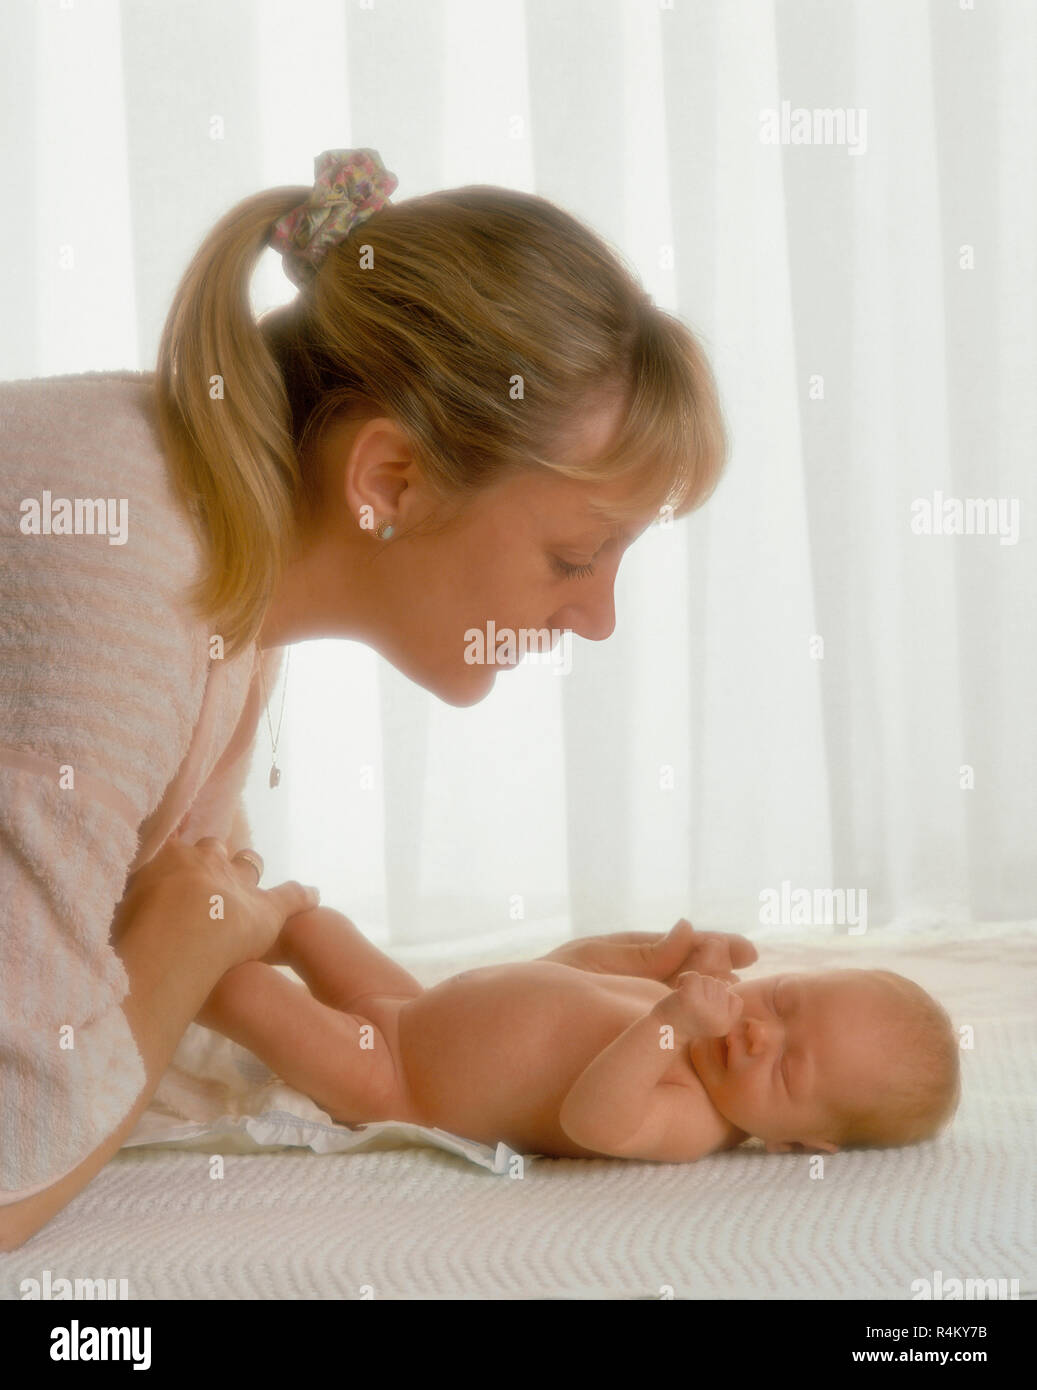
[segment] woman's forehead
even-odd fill
[[[501,507],[519,505],[535,517],[545,528],[565,534],[575,540],[595,541],[599,544],[611,535],[634,534],[655,520],[655,512],[630,521],[621,510],[621,505],[629,490],[629,483],[624,479],[609,483],[576,480],[537,466],[513,475],[496,494]],[[609,508],[618,503],[621,511],[614,515],[609,515]]]
[[[600,393],[584,402],[581,408],[573,414],[558,437],[559,461],[568,464],[578,464],[605,453],[616,437],[623,422],[627,407],[625,399],[614,391]]]

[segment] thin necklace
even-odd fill
[[[272,790],[277,787],[281,778],[281,773],[276,763],[277,749],[284,713],[287,690],[288,670],[290,662],[291,648],[289,647],[285,665],[284,682],[276,736],[274,733],[269,710],[269,697],[266,688],[262,652],[259,659],[259,672],[264,698],[264,705],[272,747],[272,763],[269,776],[269,786]]]

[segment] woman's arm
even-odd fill
[[[226,937],[215,931],[206,914],[203,922],[186,922],[183,904],[170,897],[162,903],[142,904],[123,921],[117,951],[124,963],[131,989],[122,1005],[146,1068],[147,1081],[134,1106],[117,1129],[76,1168],[43,1192],[0,1208],[0,1250],[9,1251],[21,1246],[86,1187],[132,1132],[148,1104],[183,1035],[207,995],[229,964]],[[0,1094],[4,1085],[0,1072]]]
[[[145,1067],[146,1080],[132,1107],[117,1126],[78,1166],[40,1193],[0,1206],[0,1250],[17,1249],[81,1192],[130,1135],[151,1098],[182,1037],[218,980],[229,970],[268,946],[288,915],[312,904],[312,891],[290,882],[265,891],[252,886],[253,870],[248,866],[232,864],[211,841],[190,847],[171,840],[133,879],[116,915],[113,932],[130,987],[121,1006]],[[225,917],[213,920],[208,912],[213,893],[224,899]],[[6,1079],[0,1067],[0,1105]]]

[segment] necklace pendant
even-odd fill
[[[275,763],[271,768],[269,778],[269,785],[271,789],[276,788],[279,784],[281,777],[281,772]]]

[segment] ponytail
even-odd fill
[[[193,519],[209,561],[189,598],[197,610],[209,614],[229,656],[236,654],[255,638],[284,560],[301,480],[282,375],[251,310],[250,282],[274,221],[306,198],[305,188],[277,188],[244,200],[219,221],[195,254],[176,291],[160,343],[156,372],[159,427],[178,495]]]

